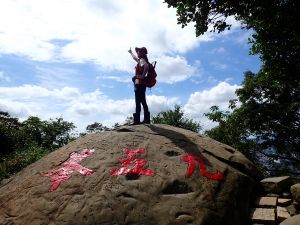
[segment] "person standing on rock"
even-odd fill
[[[135,68],[135,75],[132,79],[134,83],[135,101],[136,106],[136,110],[133,114],[134,125],[139,124],[140,124],[140,120],[141,104],[143,105],[144,115],[144,119],[143,123],[151,124],[150,123],[150,113],[148,109],[148,104],[147,106],[145,91],[146,93],[145,77],[148,71],[149,67],[149,63],[147,55],[147,50],[144,46],[140,48],[136,47],[135,50],[137,54],[137,56],[133,54],[131,48],[130,48],[128,52],[130,53],[132,57],[137,63],[137,64]]]

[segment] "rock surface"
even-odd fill
[[[293,182],[291,177],[289,176],[283,176],[281,177],[274,177],[266,178],[260,181],[262,186],[263,187],[265,192],[279,194],[285,191],[288,191]]]
[[[290,188],[290,190],[294,200],[299,203],[300,203],[300,183],[299,183],[292,185]]]
[[[117,130],[87,135],[68,144],[27,167],[0,186],[0,225],[7,225],[150,225],[182,225],[186,224],[209,225],[243,225],[248,223],[250,207],[257,183],[255,179],[257,175],[257,171],[254,165],[239,152],[228,146],[193,132],[165,125],[139,125],[135,126],[122,127]],[[123,152],[124,149],[145,150],[135,153],[131,151]],[[82,152],[81,149],[94,149],[94,152]],[[61,180],[56,186],[54,181],[58,176]],[[225,177],[221,180],[216,179],[221,178],[220,174]]]
[[[282,225],[300,225],[300,214],[289,218],[285,220],[281,223],[279,224]]]
[[[297,202],[295,200],[291,205],[287,206],[287,210],[290,215],[293,216],[298,214],[298,210],[299,206]]]

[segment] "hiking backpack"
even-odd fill
[[[149,63],[149,67],[148,72],[145,78],[145,83],[146,87],[152,88],[150,87],[152,87],[156,84],[156,80],[157,74],[155,70],[156,62],[156,61],[152,63]]]

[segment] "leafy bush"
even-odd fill
[[[48,121],[44,121],[37,117],[30,117],[26,120],[20,123],[17,118],[13,118],[6,112],[0,112],[0,139],[1,143],[0,150],[0,181],[3,179],[8,177],[19,171],[30,164],[38,160],[52,151],[62,146],[75,139],[72,135],[71,132],[75,127],[73,123],[65,121],[61,118],[51,119]]]
[[[184,113],[179,105],[175,105],[174,110],[170,110],[161,112],[159,113],[155,116],[151,118],[152,122],[155,124],[166,124],[178,127],[196,132],[199,132],[201,129],[201,125],[191,119],[186,118],[184,114]]]
[[[0,164],[0,180],[7,178],[11,175],[13,175],[32,163],[40,159],[46,155],[51,151],[44,149],[43,149],[37,146],[31,146],[25,149],[19,150],[18,150],[5,157],[1,159]]]

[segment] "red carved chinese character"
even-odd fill
[[[91,155],[92,155],[95,150],[93,149],[84,149],[79,152],[72,152],[69,159],[66,162],[62,163],[60,167],[51,171],[44,175],[50,177],[50,179],[53,183],[50,189],[50,191],[55,191],[61,182],[69,179],[74,171],[74,170],[84,176],[88,176],[94,173],[94,171],[80,165],[79,163],[85,158]]]
[[[213,174],[209,173],[206,171],[204,163],[202,158],[195,156],[191,154],[186,155],[188,156],[181,157],[181,161],[182,160],[189,163],[188,168],[186,174],[187,177],[190,177],[194,171],[195,163],[195,161],[198,161],[199,165],[200,173],[201,171],[202,176],[204,176],[210,179],[216,180],[220,180],[224,179],[224,175],[217,170],[217,172]]]
[[[120,169],[113,169],[111,172],[112,175],[116,175],[133,174],[150,176],[154,176],[155,175],[153,171],[145,169],[142,168],[146,165],[146,160],[141,159],[137,159],[135,158],[137,153],[144,153],[145,151],[144,149],[140,148],[136,149],[126,149],[122,151],[126,154],[127,154],[127,158],[125,158],[119,159],[122,165]],[[131,168],[129,168],[130,165],[134,164],[132,165],[135,165]]]

